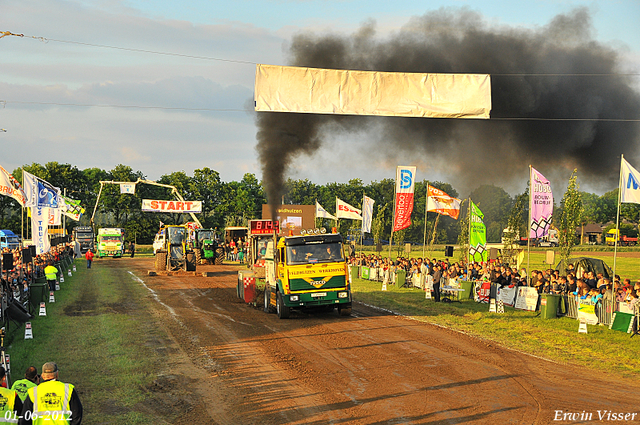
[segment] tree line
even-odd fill
[[[164,175],[156,182],[175,186],[185,199],[202,201],[203,211],[198,217],[204,227],[222,229],[227,226],[245,225],[248,219],[261,218],[262,205],[268,203],[263,185],[254,174],[246,173],[240,181],[223,182],[218,172],[206,167],[195,170],[190,177],[183,170]],[[334,213],[336,197],[360,209],[364,194],[375,199],[372,238],[381,243],[389,239],[392,220],[395,180],[385,179],[364,184],[361,179],[353,179],[346,183],[315,184],[307,179],[287,179],[282,201],[286,204],[314,205],[317,200],[329,212]],[[144,184],[138,184],[134,195],[121,193],[118,185],[104,185],[94,220],[96,227],[121,227],[126,230],[128,239],[136,239],[138,243],[151,243],[160,223],[177,224],[191,220],[188,215],[141,212],[142,199],[173,199],[170,189]],[[86,211],[79,223],[66,218],[67,232],[77,225],[88,225],[96,203],[101,181],[133,182],[146,177],[142,171],[135,171],[129,166],[120,164],[110,171],[97,168],[79,169],[74,165],[50,162],[43,165],[34,163],[12,171],[13,176],[22,183],[22,168],[66,191],[68,197],[80,200]],[[456,243],[464,231],[467,202],[463,202],[460,221],[443,215],[439,218],[435,236],[433,232],[437,214],[430,212],[425,215],[427,184],[438,188],[451,196],[461,198],[461,194],[449,183],[427,180],[415,184],[414,207],[411,227],[394,234],[394,240],[400,244],[407,242],[422,245],[426,218],[428,242],[441,243]],[[500,242],[503,230],[509,225],[519,228],[521,235],[525,235],[528,212],[528,189],[523,193],[512,196],[502,188],[494,185],[480,185],[462,199],[471,198],[483,212],[488,242]],[[616,222],[618,188],[602,195],[577,190],[578,198],[570,200],[577,224]],[[20,205],[10,197],[0,195],[0,228],[13,230],[19,234],[22,222]],[[621,233],[633,237],[638,235],[637,225],[640,220],[640,205],[623,204],[621,211]],[[359,233],[361,223],[351,220],[341,220],[338,227],[341,233]],[[559,228],[565,201],[558,201],[560,190],[555,189],[554,224]],[[335,223],[326,219],[316,224],[331,228]]]

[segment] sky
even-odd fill
[[[0,123],[1,165],[10,171],[25,164],[55,161],[85,168],[113,169],[117,164],[126,164],[153,180],[177,170],[192,175],[195,169],[209,167],[219,172],[223,181],[240,180],[246,172],[262,178],[256,147],[256,116],[252,109],[255,64],[289,65],[291,40],[298,34],[354,34],[363,25],[374,25],[379,39],[394,35],[415,18],[445,7],[479,12],[491,26],[534,29],[546,26],[555,16],[583,6],[589,11],[594,39],[619,51],[626,71],[640,73],[640,3],[636,0],[586,1],[436,1],[264,0],[260,1],[162,0],[24,0],[19,2],[0,0],[0,32],[8,31],[25,37],[6,36],[0,39]],[[445,170],[428,167],[429,155],[395,155],[391,161],[386,153],[368,144],[369,133],[358,132],[336,137],[327,135],[321,148],[311,156],[297,155],[285,175],[322,184],[360,179],[365,183],[394,177],[396,165],[418,165],[417,180],[449,180],[452,176]],[[529,170],[517,182],[489,181],[514,193],[523,189]],[[475,187],[459,187],[460,195],[465,196]],[[566,185],[569,175],[558,177],[558,185]],[[593,186],[593,192],[607,189]]]

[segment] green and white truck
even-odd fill
[[[112,257],[117,258],[123,256],[125,248],[124,240],[125,236],[125,231],[121,228],[98,228],[97,245],[97,257]]]

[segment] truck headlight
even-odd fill
[[[338,298],[348,298],[348,292],[339,292],[338,294]]]
[[[290,300],[291,302],[295,302],[299,301],[299,296],[297,295],[290,295]]]

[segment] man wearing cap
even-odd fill
[[[25,378],[14,382],[11,389],[17,392],[22,402],[24,402],[27,396],[27,393],[30,388],[37,386],[38,378],[37,370],[33,365],[27,368],[25,374]]]
[[[0,419],[4,422],[10,422],[17,423],[18,416],[22,410],[22,402],[16,391],[5,388],[6,382],[6,373],[4,367],[0,366],[0,382],[3,386],[0,387]]]
[[[82,422],[83,408],[77,393],[72,384],[66,384],[58,381],[58,367],[56,363],[52,362],[47,362],[42,367],[41,382],[38,386],[30,388],[22,410],[21,418],[18,424],[27,425],[40,425],[44,424],[53,425],[80,425]]]

